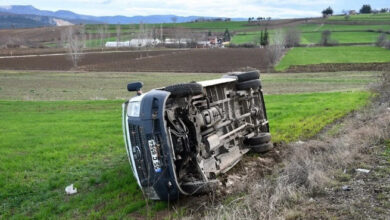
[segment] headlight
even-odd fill
[[[136,102],[130,102],[128,106],[127,113],[129,117],[139,117],[140,113],[140,102],[138,101]]]

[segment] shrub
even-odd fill
[[[295,47],[293,46],[298,46],[300,42],[301,36],[301,34],[299,30],[294,28],[289,28],[291,29],[287,29],[287,32],[286,30],[284,38],[285,46],[288,48]]]
[[[332,45],[331,44],[331,31],[327,30],[324,30],[321,35],[321,37],[320,44],[326,46]]]
[[[253,48],[257,45],[251,43],[237,44],[231,43],[226,47],[233,48]]]
[[[390,41],[386,41],[385,45],[384,46],[385,48],[390,49]]]
[[[387,39],[387,35],[384,33],[383,33],[379,35],[375,44],[376,46],[381,47],[385,47],[388,42]]]
[[[274,36],[272,45],[267,46],[266,50],[267,55],[268,63],[270,66],[274,66],[280,59],[283,55],[284,45],[285,45],[283,33],[281,31],[277,31]]]

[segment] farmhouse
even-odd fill
[[[157,39],[133,39],[129,41],[117,42],[106,42],[105,47],[134,47],[132,48],[142,47],[155,46],[161,43],[161,41]]]
[[[168,45],[177,44],[185,44],[192,41],[190,40],[192,39],[186,38],[169,38],[165,39],[164,43]]]
[[[349,13],[349,15],[356,15],[357,14],[356,10],[350,10]]]

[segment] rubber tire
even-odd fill
[[[182,84],[177,84],[165,87],[165,89],[163,90],[170,92],[171,94],[171,96],[178,97],[183,97],[191,95],[191,96],[203,94],[203,86],[197,83],[184,83]]]
[[[251,150],[254,152],[259,153],[264,153],[269,151],[273,148],[273,144],[270,142],[266,143],[263,143],[265,144],[251,146]]]
[[[242,82],[252,80],[259,79],[260,75],[259,71],[249,71],[251,72],[247,72],[235,74],[232,74],[237,77],[237,82]]]
[[[271,137],[270,133],[259,133],[257,136],[250,138],[244,141],[244,144],[249,145],[258,145],[270,142],[271,141]]]
[[[261,89],[261,81],[257,79],[253,80],[251,80],[238,83],[236,85],[237,90],[243,90],[252,89],[256,89],[260,87]]]

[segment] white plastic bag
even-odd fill
[[[66,195],[67,194],[68,195],[72,195],[77,193],[77,188],[74,188],[73,184],[70,185],[65,188]]]

